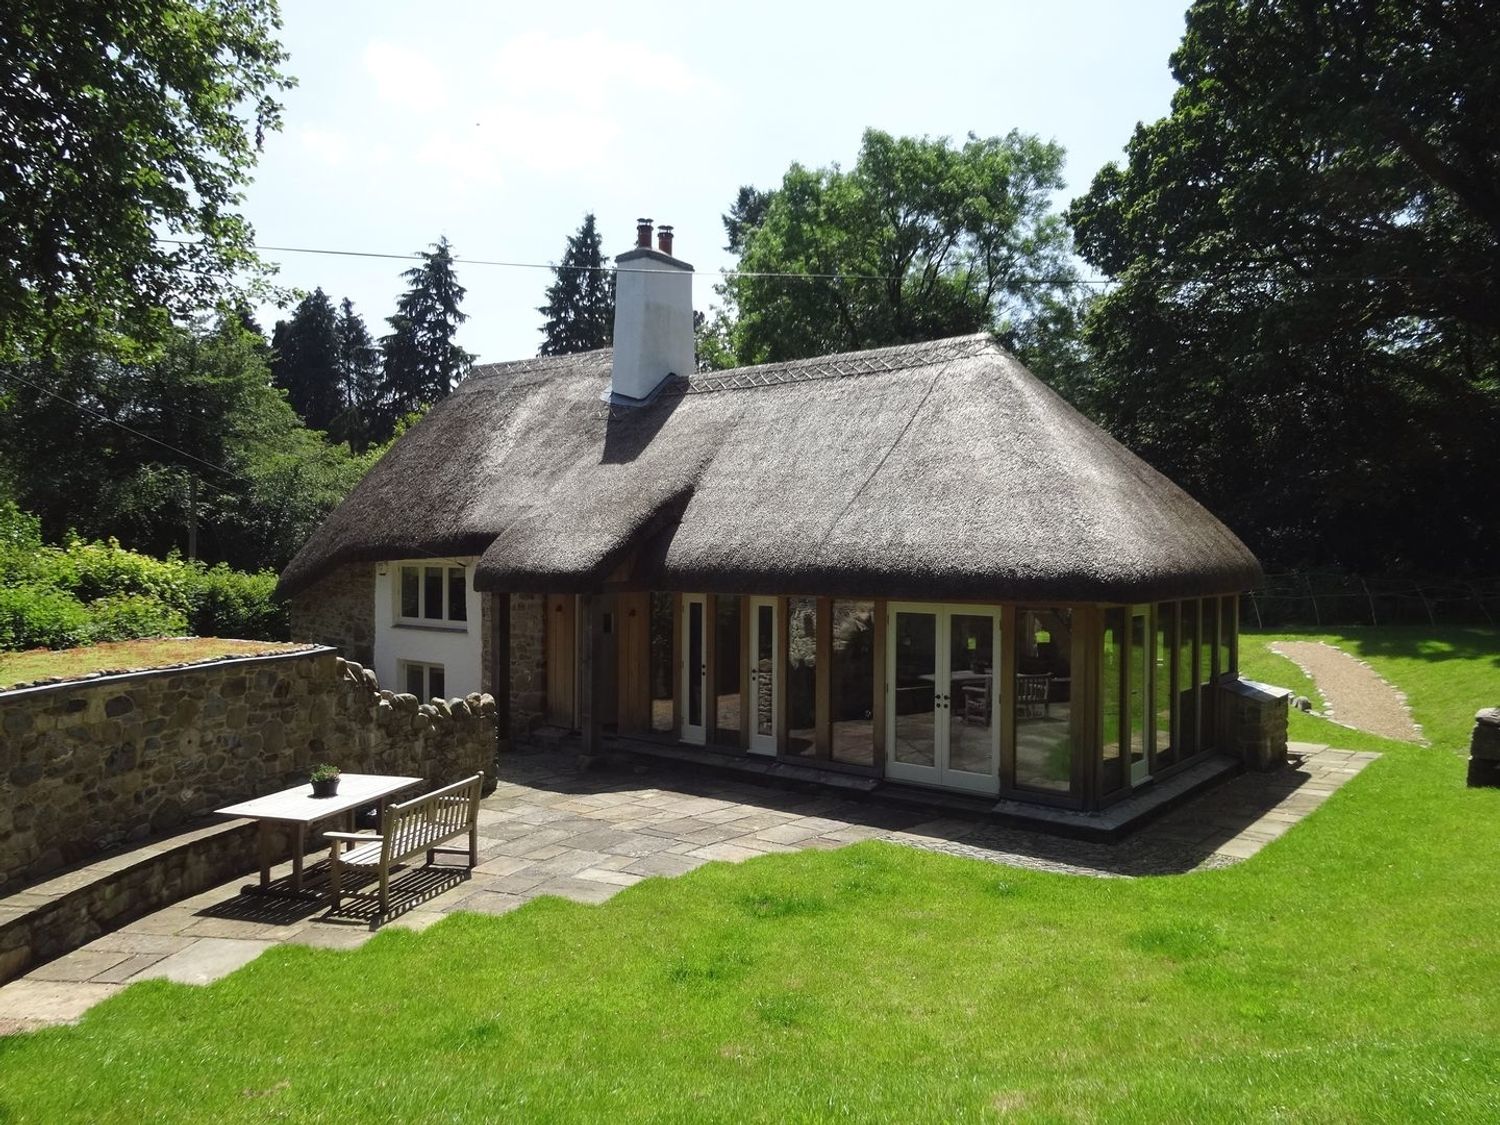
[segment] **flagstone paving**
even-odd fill
[[[1185,803],[1120,843],[1083,842],[980,821],[848,799],[822,790],[786,791],[739,780],[683,773],[668,766],[634,766],[580,774],[572,760],[558,753],[515,754],[503,758],[500,781],[479,812],[480,863],[471,873],[458,862],[406,869],[392,880],[394,915],[383,925],[423,929],[453,910],[505,914],[544,894],[595,904],[648,877],[680,875],[713,860],[737,862],[774,852],[835,848],[871,838],[1020,867],[1099,877],[1183,873],[1241,862],[1290,829],[1378,755],[1294,743],[1294,765],[1276,773],[1240,775]],[[76,1020],[87,1008],[135,981],[157,978],[203,984],[235,970],[278,942],[333,948],[354,948],[374,935],[373,906],[362,900],[346,900],[343,908],[241,893],[242,878],[148,915],[0,988],[0,1034]]]

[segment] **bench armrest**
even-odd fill
[[[383,837],[377,833],[356,833],[337,831],[327,831],[322,834],[328,840],[342,840],[356,842],[368,842],[381,840]]]

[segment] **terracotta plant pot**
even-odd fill
[[[338,776],[332,778],[313,780],[312,784],[313,798],[326,798],[336,796],[340,779]]]

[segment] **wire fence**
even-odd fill
[[[1241,597],[1240,623],[1246,627],[1380,625],[1493,625],[1500,620],[1500,577],[1475,579],[1434,578],[1422,579],[1350,575],[1342,572],[1298,571],[1267,575],[1261,585]]]

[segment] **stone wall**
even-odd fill
[[[1470,756],[1468,768],[1468,785],[1472,787],[1500,787],[1500,708],[1489,708],[1476,712],[1474,729],[1471,735]]]
[[[1287,760],[1289,706],[1292,695],[1290,690],[1240,678],[1224,680],[1221,685],[1221,712],[1225,721],[1221,746],[1241,760],[1247,769],[1270,770],[1283,766]]]
[[[375,617],[374,613],[375,563],[346,565],[295,596],[291,603],[291,638],[338,649],[346,658],[366,666],[374,664]],[[511,736],[521,736],[541,722],[545,711],[545,597],[537,594],[511,594]],[[493,593],[481,596],[481,683],[487,687],[494,684]]]
[[[356,563],[339,568],[290,600],[291,639],[334,647],[346,658],[367,666],[372,664],[375,633],[374,583],[376,566],[372,563]]]
[[[381,690],[372,673],[324,648],[300,652],[72,681],[0,693],[0,894],[116,844],[162,833],[223,806],[303,782],[311,765],[327,760],[350,772],[422,776],[431,787],[483,770],[493,776],[496,741],[493,699],[486,695],[422,704],[414,697]]]
[[[541,723],[545,713],[545,596],[533,594],[511,594],[511,737],[520,737]]]

